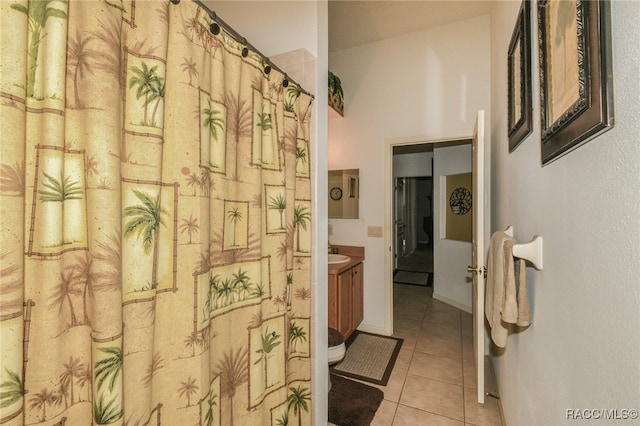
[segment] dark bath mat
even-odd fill
[[[384,397],[383,393],[380,389],[357,382],[331,373],[331,389],[328,396],[328,421],[339,426],[357,426],[370,425],[373,418]]]

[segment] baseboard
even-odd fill
[[[438,294],[434,291],[432,297],[435,299],[443,302],[454,307],[470,314],[473,312],[471,307],[466,305],[464,305],[458,302]]]
[[[388,332],[385,328],[378,327],[363,323],[361,323],[357,328],[357,330],[364,332],[380,335],[387,336],[391,336],[392,333]]]

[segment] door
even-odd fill
[[[353,306],[352,269],[347,270],[338,275],[338,326],[337,330],[342,334],[345,340],[350,336],[353,331],[353,320],[352,316],[353,312]]]
[[[468,271],[472,273],[473,297],[473,333],[475,365],[477,378],[477,402],[484,403],[485,393],[484,386],[485,382],[484,373],[484,338],[485,334],[484,319],[485,282],[486,270],[485,231],[488,227],[486,211],[487,200],[485,189],[486,164],[485,159],[484,134],[484,111],[480,110],[477,116],[472,143],[473,158],[472,163],[472,176],[473,196],[472,211],[473,215],[472,232],[472,266],[468,267]]]
[[[394,187],[394,238],[394,269],[397,269],[398,265],[398,258],[405,255],[406,239],[405,233],[406,229],[406,195],[405,178],[397,178]]]

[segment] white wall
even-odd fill
[[[314,87],[304,87],[308,91],[315,94],[311,135],[311,170],[314,195],[312,208],[314,249],[312,279],[312,333],[311,337],[312,357],[312,410],[313,424],[320,425],[327,424],[327,394],[328,390],[327,361],[327,351],[322,349],[327,347],[327,250],[327,139],[328,117],[327,113],[328,95],[327,91],[328,59],[328,16],[326,0],[300,1],[225,1],[207,0],[207,5],[266,56],[272,56],[304,48],[316,58],[316,81]]]
[[[385,254],[388,248],[384,238],[367,237],[367,226],[383,226],[385,218],[384,199],[385,141],[397,138],[424,137],[424,140],[449,135],[472,134],[476,112],[480,109],[488,110],[490,100],[489,83],[489,15],[332,53],[329,58],[330,68],[341,79],[345,95],[344,117],[329,118],[329,165],[331,169],[360,168],[360,220],[332,219],[333,229],[332,244],[365,246],[364,281],[364,320],[360,329],[377,332],[389,332],[389,322],[385,323],[385,304],[390,295],[385,290],[385,280],[390,286],[391,276],[385,277]],[[392,236],[386,236],[390,246]]]
[[[431,165],[433,156],[433,152],[426,152],[422,153],[400,154],[393,155],[393,178],[404,177],[423,177],[432,175]]]
[[[509,41],[520,3],[507,1],[495,5],[492,15],[491,55],[492,77],[491,132],[493,136],[492,160],[492,223],[494,231],[513,224],[517,240],[528,241],[535,233],[544,237],[544,270],[537,272],[529,268],[527,274],[533,322],[527,331],[509,336],[505,352],[493,359],[507,425],[552,425],[577,423],[566,420],[566,410],[573,408],[640,408],[640,284],[640,190],[640,118],[640,7],[637,1],[612,1],[616,124],[613,129],[545,167],[540,166],[540,132],[537,60],[537,49],[534,42],[533,58],[534,80],[534,132],[510,155],[507,148],[506,58]],[[614,423],[637,424],[637,419]],[[590,422],[600,424],[613,424],[606,421]]]
[[[298,1],[246,0],[202,0],[205,4],[221,18],[230,25],[250,43],[268,57],[301,48],[305,48],[318,59],[321,47],[318,42],[318,35],[322,32],[326,32],[326,25],[320,28],[317,21],[319,4],[326,2],[312,0]]]

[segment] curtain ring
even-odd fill
[[[267,64],[264,68],[264,73],[268,75],[271,71],[271,67],[268,65]]]
[[[284,88],[287,88],[289,84],[288,76],[286,75],[285,74],[285,78],[282,83],[282,84]]]
[[[248,56],[249,50],[247,47],[247,42],[246,38],[243,37],[243,44],[244,46],[242,50],[242,57],[246,57]]]
[[[220,25],[216,22],[215,21],[217,20],[217,16],[215,12],[211,11],[209,16],[214,22],[210,24],[210,28],[209,26],[210,32],[214,35],[218,35],[220,32]]]
[[[175,5],[179,4],[180,2],[180,0],[170,0],[171,3]]]

